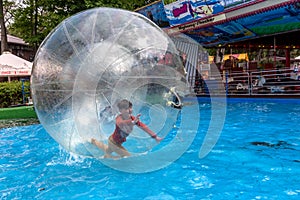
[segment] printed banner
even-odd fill
[[[229,22],[218,25],[195,29],[185,32],[185,34],[191,37],[201,44],[206,47],[218,45],[216,44],[222,44],[234,41],[247,39],[251,38],[255,36],[255,33],[252,32],[240,24],[237,23],[233,21]]]
[[[0,70],[0,76],[18,76],[16,75],[23,76],[30,76],[31,74],[31,70]]]
[[[158,1],[136,10],[135,12],[137,12],[145,16],[155,23],[159,26],[163,28],[165,27],[169,27],[169,22],[166,16],[166,15],[162,1]]]
[[[219,0],[186,0],[179,0],[177,1],[169,4],[165,4],[169,2],[168,1],[164,1],[164,6],[165,12],[171,26],[179,25],[188,22],[206,17],[224,11],[224,7],[220,2]]]
[[[254,0],[220,0],[221,3],[225,8],[232,7],[245,3],[251,2],[252,1],[256,1]]]

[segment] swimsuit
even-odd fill
[[[130,134],[122,130],[116,125],[116,127],[114,133],[113,132],[112,137],[115,143],[120,144],[121,144],[126,141],[126,137]]]
[[[128,133],[123,130],[116,124],[116,127],[113,134],[112,133],[112,138],[114,142],[114,143],[119,144],[125,143],[126,139],[130,133]],[[136,124],[137,126],[144,127],[145,125],[139,121]],[[132,121],[136,118],[132,116],[130,117]],[[129,124],[128,126],[130,126]]]

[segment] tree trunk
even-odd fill
[[[5,51],[9,50],[8,49],[7,39],[7,35],[5,23],[4,17],[3,4],[3,0],[0,0],[0,18],[1,34],[1,54]]]

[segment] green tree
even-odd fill
[[[9,32],[23,39],[32,46],[36,48],[34,49],[36,50],[45,37],[49,34],[50,31],[58,25],[61,21],[70,16],[82,10],[86,9],[84,0],[23,0],[22,4],[14,13],[14,23],[9,26]]]
[[[5,22],[5,16],[4,5],[3,0],[0,0],[0,18],[1,34],[1,55],[4,51],[8,50],[7,37],[7,32]]]
[[[15,9],[13,13],[14,19],[14,23],[10,24],[8,28],[9,32],[14,35],[21,38],[35,48],[35,51],[41,43],[48,34],[53,29],[62,21],[66,18],[74,14],[87,9],[97,7],[109,7],[120,8],[130,10],[134,10],[154,1],[152,0],[130,0],[132,1],[124,0],[23,0],[18,9]]]
[[[85,1],[87,8],[102,7],[107,7],[120,8],[128,10],[133,11],[138,8],[142,7],[150,3],[158,1],[156,0],[130,0],[132,1],[124,0],[85,0]]]
[[[7,107],[13,105],[21,104],[23,103],[22,88],[22,82],[20,81],[14,81],[10,82],[0,82],[0,108]],[[29,93],[29,82],[24,82],[24,83],[26,87],[24,88],[26,93]]]

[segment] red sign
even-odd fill
[[[31,70],[1,70],[0,73],[0,75],[5,76],[13,75],[14,76],[16,75],[29,76],[31,75]]]

